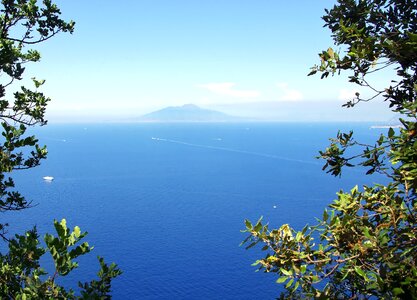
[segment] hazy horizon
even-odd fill
[[[303,103],[283,102],[271,102],[237,104],[222,104],[206,106],[202,105],[198,105],[200,108],[213,110],[224,113],[232,117],[242,118],[241,122],[344,122],[365,122],[388,123],[397,116],[388,110],[385,103],[378,102],[360,103],[356,106],[352,108],[342,107],[342,103],[314,102]],[[116,114],[103,114],[95,116],[90,116],[87,110],[84,114],[72,115],[71,118],[66,118],[65,115],[47,113],[49,122],[52,123],[79,123],[122,122],[147,122],[139,120],[142,116],[169,107],[178,107],[187,104],[195,104],[193,103],[185,103],[181,105],[176,105],[162,106],[156,109],[143,112],[132,112],[118,115]],[[235,120],[234,122],[240,122]]]
[[[214,109],[238,116],[281,121],[321,121],[344,120],[383,121],[390,118],[388,106],[366,103],[353,110],[341,109],[341,105],[352,97],[357,90],[366,97],[367,91],[359,91],[356,85],[348,83],[348,73],[321,80],[319,76],[307,76],[311,67],[319,62],[318,53],[333,45],[328,28],[323,28],[322,16],[325,8],[331,8],[337,0],[285,2],[269,1],[260,3],[233,0],[227,1],[214,0],[209,3],[180,0],[173,2],[166,0],[152,2],[146,1],[127,1],[117,4],[105,1],[69,1],[57,0],[64,18],[76,21],[74,35],[60,34],[35,48],[40,50],[42,57],[41,63],[26,65],[25,80],[13,83],[17,89],[23,84],[31,86],[29,78],[47,79],[42,91],[52,99],[47,108],[47,117],[51,122],[118,121],[142,115],[165,107],[192,103],[204,108]],[[379,88],[386,86],[387,79],[393,76],[378,72],[371,81]],[[336,46],[335,51],[343,51]]]

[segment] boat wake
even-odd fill
[[[45,137],[41,139],[46,140],[57,142],[62,142],[64,143],[68,141],[66,139],[62,139],[54,138]]]
[[[276,155],[249,151],[230,148],[198,144],[191,143],[182,141],[162,138],[152,137],[152,140],[163,142],[178,144],[193,147],[209,149],[221,151],[224,151],[237,153],[255,156],[263,157],[267,158],[280,160],[300,163],[304,164],[321,165],[321,164],[317,162],[304,160],[285,157]]]

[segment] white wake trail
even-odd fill
[[[293,162],[301,163],[305,164],[320,165],[320,164],[316,162],[297,159],[290,158],[286,157],[263,153],[236,149],[223,147],[214,146],[198,144],[190,143],[182,141],[169,139],[152,137],[152,140],[171,143],[194,147],[223,151],[238,153],[243,154],[256,156],[268,158]]]

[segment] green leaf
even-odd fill
[[[81,231],[79,227],[77,226],[75,226],[73,231],[76,238],[77,236],[77,238],[80,237],[81,233]]]
[[[288,276],[292,276],[293,273],[292,270],[289,270],[289,271],[283,268],[280,269],[280,270],[284,275]]]
[[[298,242],[300,242],[301,239],[303,235],[302,232],[297,232],[295,240]]]
[[[394,287],[392,291],[395,296],[400,296],[398,295],[404,294],[404,290],[402,288],[396,287],[395,289]]]
[[[247,250],[253,247],[257,244],[257,241],[253,242],[246,247],[245,249]]]
[[[391,127],[390,127],[388,132],[388,136],[391,140],[395,134],[395,132],[393,128]]]
[[[294,292],[297,290],[300,284],[300,281],[296,281],[296,282],[292,290]]]
[[[366,275],[365,272],[359,267],[358,266],[354,266],[356,267],[354,268],[356,273],[362,277],[364,277],[365,279]]]
[[[286,276],[282,276],[278,278],[276,282],[279,283],[283,283],[289,278]]]
[[[328,213],[326,208],[323,213],[323,220],[325,223],[328,219]]]
[[[254,231],[259,233],[262,228],[262,224],[259,222],[258,222],[253,229],[253,231]]]
[[[288,288],[293,284],[294,280],[293,278],[289,281],[288,282],[285,287]]]

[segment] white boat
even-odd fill
[[[50,176],[45,176],[42,178],[46,181],[50,182],[54,180],[54,177]]]

